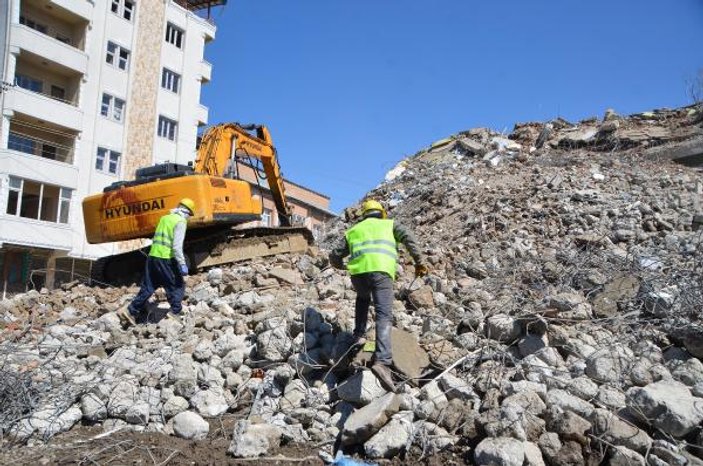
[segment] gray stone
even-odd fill
[[[190,400],[190,404],[197,410],[200,415],[207,418],[216,417],[228,411],[229,405],[221,389],[211,388],[211,389],[199,391]]]
[[[110,312],[99,317],[95,322],[95,327],[99,330],[108,332],[113,333],[118,332],[122,330],[121,321],[117,314],[113,312]]]
[[[478,396],[474,391],[471,384],[467,381],[455,376],[450,373],[447,373],[440,378],[439,381],[446,397],[448,400],[457,399],[464,401],[477,400]]]
[[[212,341],[208,340],[201,340],[195,348],[193,352],[193,358],[197,361],[207,361],[212,357],[213,353],[213,346]]]
[[[197,374],[193,360],[190,354],[181,353],[172,359],[173,366],[168,375],[168,380],[172,382],[175,394],[188,398],[195,394],[197,390]]]
[[[582,376],[574,379],[570,382],[567,388],[567,391],[580,398],[587,401],[595,397],[598,394],[599,386],[587,376]]]
[[[586,374],[593,379],[602,382],[619,382],[627,374],[634,361],[634,356],[631,350],[624,345],[616,344],[616,345],[598,350],[587,358],[586,363]]]
[[[683,437],[693,430],[703,419],[703,399],[694,398],[687,387],[679,382],[671,380],[664,380],[642,387],[634,387],[627,391],[627,401],[629,406],[646,421],[651,422],[654,426],[671,435],[678,438]]]
[[[388,393],[382,397],[375,400],[362,408],[355,411],[348,417],[344,425],[341,440],[343,445],[350,445],[363,443],[380,430],[388,421],[392,415],[398,412],[400,405],[401,397],[392,393]]]
[[[446,396],[439,386],[438,381],[434,380],[424,385],[421,389],[420,396],[422,400],[426,400],[432,402],[436,409],[441,409],[447,406],[448,400]]]
[[[213,345],[213,352],[220,357],[224,358],[229,354],[236,349],[240,350],[243,354],[247,346],[246,337],[245,335],[235,335],[232,328],[230,326],[221,336],[214,340]]]
[[[282,411],[287,411],[302,406],[303,402],[306,399],[307,387],[302,379],[295,379],[286,385],[279,406]]]
[[[608,410],[597,408],[590,420],[593,426],[592,432],[596,437],[602,438],[607,444],[623,446],[636,451],[645,455],[652,445],[652,439],[643,431],[631,424],[619,418],[619,417]]]
[[[107,405],[108,414],[112,417],[124,418],[127,411],[137,400],[138,387],[133,380],[124,380],[116,385],[111,392]]]
[[[134,404],[128,408],[125,414],[125,419],[128,423],[138,425],[144,425],[148,424],[149,420],[150,411],[150,407],[149,403],[143,401],[139,401]]]
[[[292,345],[292,340],[287,333],[285,327],[280,326],[276,328],[262,332],[257,337],[257,352],[260,357],[268,361],[277,362],[284,361],[291,355]]]
[[[413,413],[408,411],[396,413],[387,424],[364,444],[364,449],[367,456],[371,458],[391,458],[404,451],[411,441],[413,426]]]
[[[486,320],[485,335],[489,338],[503,342],[511,342],[520,336],[521,329],[519,323],[511,316],[504,314],[498,314],[487,318]]]
[[[99,396],[93,393],[88,393],[81,398],[81,409],[83,416],[87,421],[96,422],[106,419],[108,414],[106,404],[101,400]]]
[[[483,465],[518,466],[522,466],[525,458],[525,448],[523,442],[513,438],[502,437],[492,438],[484,438],[477,446],[474,453],[474,457],[476,464]]]
[[[690,387],[695,385],[700,382],[703,382],[703,363],[697,358],[691,358],[679,364],[671,371],[673,378]]]
[[[228,452],[234,456],[243,458],[260,456],[279,446],[282,436],[282,432],[280,428],[274,425],[266,424],[253,424],[245,420],[241,420],[236,423],[234,429],[233,437],[229,447]]]
[[[186,411],[189,407],[188,400],[182,397],[174,395],[166,400],[163,405],[163,414],[167,419],[173,417],[182,412]]]
[[[585,440],[585,434],[591,427],[591,423],[577,414],[571,411],[565,411],[558,406],[554,405],[547,410],[547,428],[550,432],[554,432],[572,439],[577,438]]]
[[[444,429],[433,423],[421,420],[413,422],[413,442],[422,449],[424,455],[434,455],[447,448],[453,445],[458,441],[458,437],[450,434]]]
[[[222,283],[223,279],[223,270],[220,268],[213,268],[208,271],[207,275],[207,279],[210,285],[214,287]]]
[[[638,453],[623,446],[618,446],[613,448],[609,463],[610,466],[645,466],[646,464],[644,457]]]
[[[548,345],[548,339],[546,334],[542,335],[532,334],[528,334],[519,341],[518,346],[521,356],[525,357],[531,354],[535,353]]]
[[[294,285],[300,285],[304,283],[300,273],[294,270],[280,267],[275,267],[269,271],[269,275],[274,278],[282,282]]]
[[[378,398],[387,392],[381,385],[379,381],[371,371],[363,370],[353,375],[339,385],[338,384],[337,392],[340,399],[358,405],[366,405]]]
[[[538,445],[532,442],[523,442],[524,449],[525,461],[523,466],[546,466],[544,461],[540,450]]]
[[[189,411],[185,411],[176,415],[173,419],[173,429],[175,434],[179,437],[191,440],[202,440],[206,438],[209,432],[209,423],[196,413]]]
[[[598,392],[597,399],[602,404],[606,407],[614,409],[618,409],[626,407],[626,395],[620,390],[614,387],[605,385],[601,385]]]
[[[548,392],[546,399],[547,405],[556,405],[566,411],[572,411],[585,418],[589,418],[595,408],[589,403],[581,399],[576,397],[561,389],[553,389]]]
[[[393,350],[393,366],[402,374],[406,377],[411,379],[415,379],[419,378],[430,363],[429,358],[426,351],[419,346],[416,336],[408,332],[393,327],[391,331],[391,343]]]

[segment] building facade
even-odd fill
[[[202,9],[225,3],[221,0],[1,0],[0,5],[0,167],[0,292],[24,291],[28,283],[36,287],[88,274],[91,260],[117,251],[115,244],[91,245],[85,241],[80,200],[121,179],[132,179],[137,168],[165,161],[185,163],[194,159],[198,128],[208,122],[208,109],[200,103],[201,86],[211,79],[212,66],[204,60],[204,47],[215,38],[216,27],[204,17]]]

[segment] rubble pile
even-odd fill
[[[388,393],[365,366],[370,353],[349,353],[355,295],[347,273],[329,267],[326,253],[356,216],[352,208],[329,227],[328,235],[306,253],[236,264],[188,277],[186,314],[180,322],[162,318],[168,308],[162,297],[151,305],[149,318],[135,327],[124,328],[115,312],[138,288],[104,289],[75,283],[55,291],[30,292],[0,303],[4,328],[0,352],[0,426],[5,442],[16,444],[48,439],[79,424],[101,425],[106,432],[129,428],[207,442],[213,419],[235,416],[229,453],[237,458],[264,455],[290,442],[314,447],[329,462],[337,449],[368,458],[455,453],[468,462],[508,465],[617,464],[696,464],[703,455],[703,276],[698,219],[703,188],[702,172],[663,159],[668,152],[703,136],[700,110],[684,108],[621,117],[609,110],[603,119],[520,124],[508,136],[485,129],[469,130],[436,143],[398,164],[369,195],[387,204],[390,217],[414,229],[431,269],[429,277],[414,279],[408,256],[402,254],[396,293],[393,340],[397,393]]]

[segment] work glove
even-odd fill
[[[187,265],[183,264],[179,264],[179,269],[182,276],[184,276],[188,275],[188,269]]]
[[[427,275],[429,270],[427,266],[423,264],[416,264],[415,267],[415,276],[416,278],[423,277]]]

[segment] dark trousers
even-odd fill
[[[135,315],[143,311],[148,300],[153,294],[157,288],[162,287],[165,289],[172,313],[179,313],[182,308],[182,301],[185,289],[185,284],[175,259],[162,259],[149,256],[146,262],[145,271],[140,290],[129,306],[129,312]]]
[[[376,316],[376,346],[374,357],[376,362],[387,365],[392,363],[391,333],[392,323],[392,309],[394,300],[393,281],[389,275],[381,272],[371,272],[351,276],[352,283],[356,292],[355,313],[355,323],[354,336],[362,336],[365,332],[368,320],[368,311],[372,298],[374,304]]]

